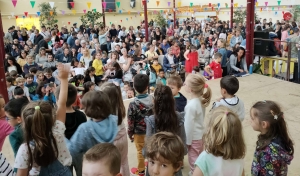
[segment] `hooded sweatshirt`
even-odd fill
[[[284,147],[283,143],[280,138],[276,137],[277,138],[272,139],[269,145],[261,149],[258,146],[255,151],[251,169],[251,174],[256,176],[261,175],[275,175],[286,176],[288,172],[288,166],[291,162],[293,158],[293,155],[291,149],[288,149]]]
[[[154,115],[152,110],[153,106],[153,101],[154,99],[152,95],[144,94],[139,94],[141,95],[137,95],[134,99],[134,101],[130,102],[129,106],[128,107],[127,118],[128,116],[128,135],[131,140],[133,140],[132,136],[135,134],[145,135],[146,133],[146,125],[144,120],[146,116]]]
[[[86,152],[95,145],[99,143],[103,143],[107,142],[109,143],[113,143],[118,132],[118,117],[114,115],[109,115],[108,118],[98,122],[91,120],[81,124],[73,135],[70,140],[67,140],[67,146],[72,156],[73,162],[76,172],[77,175],[82,175],[82,168],[83,154]]]
[[[224,99],[224,98],[219,101],[221,102],[214,102],[213,105],[212,109],[220,106],[225,106],[227,107],[232,111],[237,114],[240,120],[243,121],[245,117],[245,110],[243,101],[241,100],[236,96],[234,96],[234,97],[226,99]]]

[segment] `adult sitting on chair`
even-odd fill
[[[247,65],[245,55],[245,49],[243,47],[239,47],[231,54],[230,59],[230,74],[237,74],[246,72],[246,73],[248,72],[247,67]]]
[[[172,69],[173,68],[176,66],[174,65],[178,63],[178,61],[176,57],[175,57],[171,48],[168,48],[167,53],[164,57],[163,62],[163,68],[166,73],[169,69],[170,72]]]

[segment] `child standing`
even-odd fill
[[[241,100],[235,95],[239,88],[239,82],[237,78],[233,76],[226,76],[222,78],[220,82],[221,89],[221,93],[222,97],[217,100],[217,102],[214,102],[212,108],[215,108],[221,106],[225,106],[238,115],[239,119],[242,121],[244,120],[245,116],[245,110],[243,101]]]
[[[253,130],[261,132],[258,136],[258,140],[256,143],[257,147],[254,153],[254,159],[252,165],[251,171],[252,175],[269,175],[270,172],[274,175],[279,175],[284,176],[288,175],[288,167],[293,159],[294,151],[293,143],[289,136],[286,124],[283,113],[277,103],[270,101],[260,101],[253,105],[250,111],[251,121],[251,125]]]
[[[205,150],[199,156],[195,163],[195,170],[192,176],[206,176],[221,175],[240,176],[244,175],[244,163],[243,159],[245,155],[246,149],[245,143],[243,138],[242,125],[237,115],[224,106],[220,106],[212,111],[210,115],[208,126],[203,136],[204,146]]]
[[[147,138],[153,135],[158,132],[164,131],[173,133],[178,135],[184,143],[186,142],[186,138],[184,126],[184,116],[179,113],[175,111],[175,104],[171,89],[167,86],[161,85],[159,85],[156,89],[154,93],[154,115],[145,118],[146,126],[146,136]],[[182,173],[180,169],[176,175],[181,176],[182,176]],[[145,174],[148,175],[150,174]]]
[[[203,150],[202,144],[203,144],[202,140],[202,136],[204,132],[204,124],[205,108],[209,105],[211,98],[211,89],[205,83],[205,79],[203,76],[195,74],[189,74],[186,79],[185,83],[185,87],[188,94],[190,94],[191,98],[188,102],[184,110],[185,114],[185,122],[184,122],[187,140],[186,143],[188,147],[188,158],[190,166],[190,170],[189,175],[192,175],[194,168],[194,164],[197,158]]]
[[[21,126],[22,119],[21,116],[21,111],[23,107],[24,106],[29,103],[28,99],[24,97],[21,98],[12,100],[7,103],[4,108],[6,116],[7,116],[8,122],[14,129],[14,130],[9,136],[9,140],[12,147],[14,153],[14,157],[15,157],[21,144],[23,143],[23,134]]]
[[[99,143],[110,142],[108,143],[113,143],[116,137],[118,132],[118,128],[117,124],[118,120],[117,116],[111,114],[115,112],[115,110],[111,108],[114,106],[110,103],[110,97],[101,91],[91,91],[86,93],[82,99],[82,103],[83,109],[87,117],[89,117],[92,119],[84,123],[82,123],[77,129],[68,142],[67,140],[68,147],[72,156],[73,161],[73,165],[75,166],[77,176],[78,175],[82,175],[82,166],[83,154],[95,145]]]
[[[146,156],[149,162],[148,167],[149,175],[152,176],[173,176],[180,170],[183,165],[184,154],[185,152],[184,145],[182,141],[178,135],[173,134],[169,132],[159,132],[150,137],[147,141],[146,148]]]
[[[119,176],[120,174],[121,160],[121,155],[117,148],[117,147],[112,144],[108,143],[101,143],[103,144],[98,144],[93,147],[86,152],[83,159],[83,175],[86,176],[104,175],[107,176]]]
[[[171,88],[173,96],[174,96],[175,102],[175,110],[178,112],[184,112],[184,109],[187,103],[187,100],[185,96],[184,96],[179,92],[183,84],[182,79],[180,77],[176,76],[172,76],[167,79],[167,86],[169,86]]]
[[[135,174],[140,176],[144,176],[145,171],[145,167],[144,158],[142,154],[142,150],[144,146],[145,140],[144,140],[146,132],[146,125],[144,120],[146,116],[149,116],[153,114],[152,110],[153,106],[153,98],[152,96],[147,94],[149,83],[149,78],[147,75],[143,74],[138,74],[134,76],[134,82],[133,80],[134,87],[138,94],[130,104],[129,103],[127,115],[128,121],[128,135],[130,140],[135,143],[136,148],[137,150],[138,168],[132,168],[131,170],[131,174]]]
[[[212,78],[213,79],[221,78],[222,76],[222,68],[220,62],[221,64],[222,58],[222,54],[221,54],[217,52],[217,53],[214,54],[214,60],[208,65],[204,68],[205,72],[207,72]]]
[[[115,85],[114,83],[105,82],[100,88],[101,92],[102,91],[110,97],[111,104],[115,107],[115,109],[112,114],[118,116],[118,134],[115,139],[114,143],[117,147],[119,150],[121,154],[121,172],[122,176],[130,176],[128,160],[128,142],[126,128],[123,120],[125,119],[126,113],[122,98],[121,91],[120,87]]]
[[[6,116],[4,108],[5,104],[5,101],[2,95],[0,95],[0,151],[2,151],[2,147],[5,139],[7,135],[11,134],[13,132],[14,128],[8,124],[7,119],[6,121]]]
[[[18,169],[18,175],[42,175],[72,176],[72,174],[68,167],[71,166],[72,158],[66,146],[64,137],[65,126],[64,122],[65,122],[66,103],[68,91],[68,77],[70,70],[70,66],[60,64],[58,68],[59,70],[59,78],[61,82],[60,98],[57,103],[56,119],[54,122],[52,112],[54,112],[53,106],[47,102],[42,101],[40,102],[32,102],[25,106],[24,110],[22,112],[22,121],[25,134],[24,139],[25,143],[21,145],[17,153],[14,166]]]

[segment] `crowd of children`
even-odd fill
[[[179,76],[172,76],[166,80],[166,85],[158,85],[154,91],[154,95],[148,94],[149,78],[146,74],[138,74],[134,76],[133,85],[135,94],[129,105],[127,112],[127,131],[124,122],[126,114],[120,86],[110,82],[102,84],[98,90],[88,90],[81,98],[81,108],[83,112],[74,108],[74,103],[78,98],[78,89],[72,83],[68,84],[69,70],[69,65],[58,64],[58,74],[57,78],[60,82],[60,86],[54,88],[53,92],[56,102],[52,102],[45,98],[41,101],[29,101],[27,96],[24,97],[23,80],[18,80],[18,86],[14,91],[22,92],[21,96],[16,96],[5,105],[4,98],[0,96],[1,110],[1,119],[0,124],[1,134],[0,143],[2,148],[5,137],[9,134],[9,140],[15,156],[14,170],[1,153],[1,172],[11,176],[15,173],[22,175],[72,175],[74,167],[76,175],[95,175],[100,174],[117,175],[182,176],[183,158],[187,154],[190,170],[189,175],[199,176],[204,175],[245,175],[243,158],[246,152],[246,148],[242,131],[242,122],[245,117],[244,103],[235,95],[239,88],[238,78],[231,76],[225,76],[220,81],[222,98],[213,103],[213,108],[209,113],[209,122],[207,126],[203,125],[206,109],[211,100],[211,90],[204,77],[198,74],[189,74],[184,83],[185,89],[190,98],[189,102],[179,91],[184,84]],[[293,144],[288,134],[283,114],[279,106],[274,101],[261,101],[254,104],[250,110],[251,124],[254,130],[260,132],[258,139],[251,170],[252,175],[288,175],[288,166],[293,158],[294,151]],[[129,169],[128,160],[128,144],[127,135],[136,146],[138,163],[137,168]],[[26,77],[26,84],[32,84],[33,77]],[[125,83],[123,89],[130,91],[130,83]]]

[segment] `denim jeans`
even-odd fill
[[[55,161],[51,164],[46,167],[41,167],[40,174],[38,175],[43,176],[72,176],[72,173],[69,167],[68,166],[64,166],[57,160]]]

